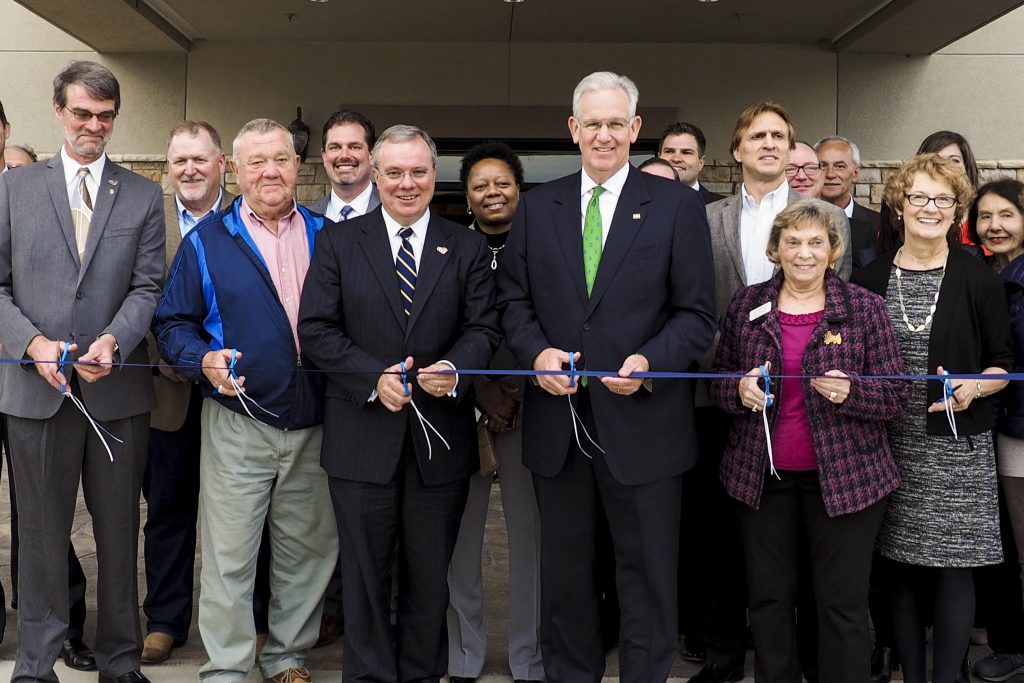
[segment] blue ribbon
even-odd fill
[[[63,350],[59,361],[58,362],[58,372],[64,376],[65,366],[69,352],[70,340],[69,340],[64,343]],[[66,392],[67,384],[61,384],[60,391],[63,395]]]

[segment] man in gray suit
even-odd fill
[[[141,645],[136,571],[139,501],[153,393],[144,339],[160,293],[165,254],[161,187],[114,164],[104,154],[120,104],[119,83],[108,69],[93,62],[73,62],[54,79],[53,107],[66,138],[59,154],[50,160],[0,177],[0,328],[6,357],[36,363],[3,367],[0,411],[8,415],[16,486],[19,492],[20,572],[19,626],[20,646],[12,681],[57,681],[53,667],[68,625],[67,546],[80,479],[93,520],[99,567],[96,654],[100,683],[138,683],[148,681],[139,670]]]
[[[371,183],[370,152],[376,140],[375,129],[371,121],[361,113],[343,109],[332,114],[324,124],[322,135],[322,155],[324,167],[331,184],[331,191],[324,197],[309,204],[308,208],[335,222],[340,222],[368,213],[380,205],[380,198],[375,185]]]
[[[341,110],[332,114],[324,124],[322,135],[322,154],[324,167],[331,182],[331,193],[309,205],[310,210],[322,214],[334,222],[341,222],[369,213],[380,205],[378,190],[371,180],[370,152],[376,140],[374,125],[367,117],[357,111]],[[336,641],[343,631],[341,572],[339,561],[326,591],[320,632],[316,647],[322,647]]]
[[[682,569],[681,610],[687,635],[701,639],[706,647],[705,667],[692,679],[695,683],[717,683],[742,679],[745,656],[745,582],[738,529],[732,524],[731,503],[718,481],[718,467],[729,430],[728,417],[711,403],[702,385],[698,385],[696,426],[701,455],[699,465],[684,476],[686,509],[683,513],[685,542],[706,549],[699,562]],[[780,103],[758,102],[741,111],[733,132],[729,150],[741,168],[743,181],[738,193],[706,206],[714,261],[717,308],[720,321],[724,316],[737,289],[771,279],[775,268],[766,255],[767,240],[774,217],[788,205],[804,198],[787,184],[787,167],[797,139],[788,111]],[[848,279],[853,266],[849,248],[835,268],[842,278]],[[849,224],[841,209],[835,208],[845,245],[850,245]],[[702,363],[702,370],[709,370],[716,349],[714,344]]]

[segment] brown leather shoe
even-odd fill
[[[144,664],[157,664],[165,661],[170,657],[174,644],[174,639],[171,635],[160,632],[153,632],[146,635],[140,661]]]
[[[322,616],[318,640],[313,647],[318,648],[328,645],[336,641],[344,633],[344,623],[342,619],[325,613]]]
[[[310,683],[312,679],[308,669],[304,667],[293,668],[293,667],[281,672],[273,677],[265,678],[265,683]]]

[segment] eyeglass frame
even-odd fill
[[[933,203],[936,208],[940,210],[953,208],[959,204],[959,200],[955,197],[947,195],[930,196],[923,193],[909,193],[905,192],[904,196],[908,202],[913,206],[920,208],[926,207],[929,203]],[[922,203],[918,203],[911,197],[923,198],[926,200]],[[943,200],[943,205],[948,202],[948,206],[940,205],[939,200]]]
[[[795,178],[802,170],[807,178],[816,178],[823,170],[821,163],[809,163],[802,164],[787,164],[784,168],[784,173],[787,178]],[[812,168],[814,172],[809,172]]]
[[[421,181],[427,178],[432,172],[436,172],[435,168],[420,167],[406,170],[393,169],[395,168],[384,170],[376,169],[378,174],[391,182],[401,182],[407,175],[415,181]]]
[[[111,110],[96,113],[81,109],[72,109],[65,105],[61,107],[71,114],[76,121],[84,124],[89,122],[94,118],[103,125],[108,125],[112,124],[119,112]]]

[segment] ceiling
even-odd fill
[[[101,52],[182,52],[197,42],[340,42],[339,58],[343,58],[345,45],[359,42],[588,43],[755,43],[818,44],[838,52],[930,54],[1023,4],[1024,0],[725,0],[710,3],[693,0],[526,0],[517,4],[497,0],[254,0],[16,0],[24,6]]]

